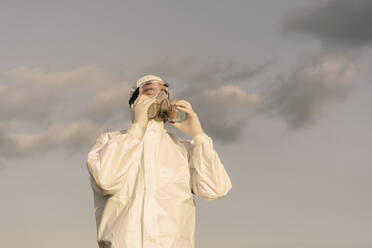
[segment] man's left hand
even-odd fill
[[[188,101],[184,100],[177,100],[173,102],[176,105],[178,110],[185,112],[186,114],[185,120],[181,122],[170,122],[170,124],[179,129],[179,130],[192,137],[194,137],[199,134],[204,133],[204,132],[201,126],[199,119],[197,115],[193,110],[191,105]]]

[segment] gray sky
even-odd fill
[[[93,196],[85,163],[87,154],[100,132],[127,129],[130,124],[128,105],[129,88],[144,74],[157,74],[172,85],[176,97],[190,101],[199,116],[204,130],[210,136],[232,181],[233,188],[227,196],[210,203],[196,198],[197,210],[196,247],[313,248],[370,248],[372,244],[371,158],[372,134],[371,90],[372,40],[371,22],[372,4],[370,0],[336,0],[196,1],[147,1],[129,3],[122,1],[4,1],[0,5],[0,187],[3,198],[1,210],[0,239],[4,247],[70,247],[72,242],[76,247],[96,247],[96,229],[93,208]],[[182,138],[189,138],[168,125],[169,132],[174,132]]]

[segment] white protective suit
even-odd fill
[[[195,214],[195,202],[192,194],[209,201],[225,196],[232,187],[230,179],[213,146],[212,139],[204,133],[198,135],[190,141],[180,140],[172,133],[167,132],[164,122],[159,122],[152,119],[149,123],[142,139],[138,138],[140,133],[139,126],[134,124],[127,130],[102,133],[89,153],[87,160],[87,166],[94,195],[94,201],[97,230],[97,240],[100,248],[194,248]]]

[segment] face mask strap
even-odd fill
[[[133,89],[135,88],[132,88],[130,93],[131,95],[130,99],[129,100],[129,104],[131,110],[133,107],[133,105],[135,101],[139,95],[139,88]]]

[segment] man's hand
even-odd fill
[[[150,105],[156,101],[156,99],[153,99],[149,97],[146,95],[140,94],[134,103],[134,119],[133,123],[137,123],[143,130],[145,130],[147,126],[149,119],[148,121],[148,116],[147,112]]]
[[[184,121],[180,122],[170,122],[170,124],[179,129],[179,130],[192,137],[194,137],[199,134],[204,133],[204,132],[201,126],[199,119],[197,115],[193,110],[191,104],[185,100],[176,100],[173,104],[177,105],[177,109],[186,113],[186,116]]]

